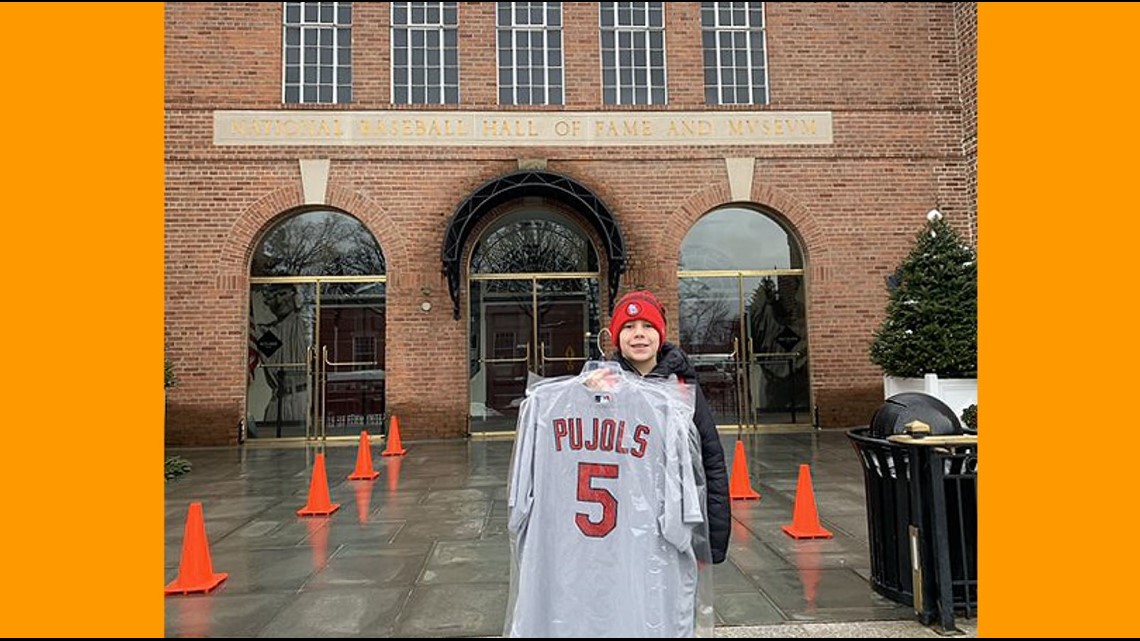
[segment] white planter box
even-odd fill
[[[904,392],[921,392],[929,394],[943,401],[955,414],[959,418],[966,407],[977,403],[977,379],[941,379],[935,374],[928,374],[923,378],[900,378],[884,376],[884,398],[888,398],[896,394]]]

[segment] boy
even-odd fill
[[[618,301],[609,327],[614,345],[618,350],[613,357],[627,371],[636,372],[642,376],[667,378],[672,373],[695,389],[695,407],[694,418],[701,440],[701,451],[707,490],[707,511],[713,563],[724,562],[731,526],[731,510],[728,495],[728,478],[724,454],[711,410],[697,382],[697,373],[686,355],[680,348],[665,342],[666,328],[663,308],[657,298],[649,291],[642,290],[628,293]]]

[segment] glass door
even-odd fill
[[[697,370],[698,381],[718,424],[742,424],[748,421],[741,360],[741,304],[738,280],[734,277],[706,277],[680,279],[680,344]]]
[[[708,213],[692,227],[683,241],[679,269],[681,345],[699,365],[702,381],[719,423],[745,426],[811,422],[803,252],[798,238],[781,218],[770,211],[731,206]]]
[[[314,387],[314,331],[316,315],[316,284],[311,282],[256,282],[251,285],[249,335],[246,435],[251,438],[303,437],[312,429],[311,398]]]
[[[319,360],[317,369],[321,388],[315,415],[319,418],[314,435],[319,437],[359,435],[363,429],[377,435],[383,430],[385,410],[385,359],[384,355],[386,283],[374,281],[321,282],[318,315]]]
[[[469,427],[471,432],[497,432],[514,430],[527,385],[536,378],[577,374],[588,359],[601,357],[594,345],[599,323],[598,281],[596,274],[513,275],[472,275],[471,280],[471,363]]]
[[[768,270],[751,272],[684,272],[680,274],[681,346],[689,355],[698,372],[698,379],[719,424],[755,427],[764,424],[810,423],[807,338],[801,273],[797,270]]]
[[[540,376],[548,377],[578,374],[587,360],[600,358],[593,339],[599,330],[598,295],[598,281],[594,278],[548,278],[535,280],[536,304],[538,351],[537,370]]]
[[[473,331],[471,335],[470,423],[471,431],[503,431],[513,429],[519,406],[524,398],[528,377],[536,375],[533,360],[534,352],[533,327],[534,292],[532,279],[480,279],[471,283],[471,302]]]
[[[246,434],[250,438],[319,438],[358,435],[364,428],[379,435],[385,423],[385,325],[386,285],[382,277],[328,277],[304,281],[254,280],[251,285],[249,357]]]
[[[745,331],[748,337],[745,354],[750,417],[749,425],[811,423],[808,366],[808,349],[802,274],[777,272],[761,276],[741,276],[741,290],[745,295]]]

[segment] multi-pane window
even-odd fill
[[[285,2],[284,7],[284,66],[283,99],[286,104],[314,103],[350,103],[352,98],[351,53],[351,2]]]
[[[372,335],[358,335],[353,337],[353,360],[359,363],[368,362],[375,362],[377,358],[376,340],[376,336]]]
[[[701,10],[706,104],[767,104],[768,98],[764,6],[763,2],[703,2]]]
[[[604,104],[667,104],[666,82],[664,14],[663,2],[601,2],[600,10],[603,98]]]
[[[497,31],[499,104],[524,105],[563,104],[563,62],[561,2],[497,2]]]
[[[398,104],[455,104],[459,102],[459,70],[457,40],[457,2],[391,2],[392,78],[392,102]]]

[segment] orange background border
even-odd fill
[[[9,293],[2,320],[10,357],[3,375],[8,453],[0,471],[8,507],[0,537],[6,567],[0,593],[4,636],[163,636],[162,390],[159,377],[163,337],[163,9],[161,4],[96,4],[5,4],[0,14],[10,28],[0,47],[11,68],[4,103],[7,242],[1,255]],[[1135,348],[1131,277],[1139,217],[1127,193],[1136,182],[1135,75],[1140,6],[1127,4],[982,4],[979,8],[979,199],[982,440],[986,454],[980,504],[980,633],[985,636],[1114,636],[1135,634],[1140,626],[1131,622],[1138,564],[1132,549],[1137,430],[1130,415]]]
[[[0,41],[0,57],[6,64],[3,105],[4,241],[0,257],[6,279],[2,334],[7,345],[3,381],[5,453],[0,473],[6,505],[0,534],[2,626],[4,636],[163,636],[163,391],[160,374],[163,348],[163,4],[8,4],[0,5],[0,22],[8,27]]]
[[[980,436],[985,461],[980,481],[979,634],[986,636],[1136,636],[1136,581],[1140,564],[1128,541],[1135,541],[1138,431],[1132,415],[1137,357],[1135,287],[1138,221],[1135,200],[1125,195],[1137,185],[1136,70],[1140,6],[1133,4],[979,4],[979,154]]]

